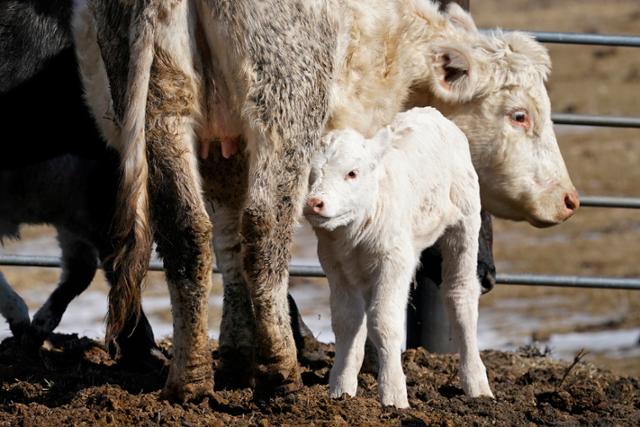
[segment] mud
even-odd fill
[[[304,388],[295,394],[263,401],[255,401],[251,390],[217,391],[215,399],[183,405],[173,404],[158,398],[166,373],[143,373],[122,368],[113,362],[101,343],[74,335],[55,335],[36,352],[25,353],[12,337],[0,343],[0,426],[134,425],[138,426],[267,425],[523,425],[535,424],[572,425],[640,425],[640,382],[638,378],[617,376],[580,360],[572,369],[568,363],[555,361],[534,349],[512,353],[489,351],[482,353],[496,399],[464,397],[456,373],[456,357],[449,355],[432,355],[421,349],[405,351],[403,362],[407,378],[411,408],[407,410],[383,408],[378,404],[376,383],[372,374],[360,374],[358,397],[333,400],[328,397],[327,384],[332,352],[332,346],[324,346],[324,355],[305,361],[303,372]],[[162,342],[162,347],[168,355],[171,349],[170,342]],[[211,347],[217,364],[216,344],[212,342]]]

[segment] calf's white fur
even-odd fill
[[[392,123],[368,139],[353,130],[332,131],[324,137],[321,151],[313,159],[304,214],[318,235],[318,255],[330,282],[332,321],[336,342],[335,362],[330,375],[330,395],[337,398],[345,393],[354,397],[357,387],[357,376],[363,360],[365,338],[369,336],[377,349],[380,363],[378,379],[380,399],[383,405],[408,407],[406,383],[401,364],[401,351],[409,286],[419,261],[421,251],[437,242],[443,254],[443,288],[446,307],[452,321],[454,338],[460,350],[460,379],[465,392],[471,396],[492,396],[477,344],[477,327],[479,288],[475,271],[480,223],[480,200],[478,178],[473,166],[466,137],[455,125],[433,108],[415,108],[396,116]]]

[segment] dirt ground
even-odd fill
[[[72,335],[55,335],[47,349],[41,348],[38,354],[22,354],[11,337],[0,344],[0,426],[139,425],[199,426],[204,425],[396,425],[410,426],[433,425],[530,425],[543,424],[566,425],[640,425],[640,381],[636,378],[620,377],[581,361],[571,368],[569,364],[550,360],[533,348],[515,354],[488,350],[482,354],[496,399],[482,398],[474,399],[463,396],[456,374],[456,357],[430,354],[421,349],[406,351],[403,359],[409,392],[410,409],[402,410],[381,407],[377,400],[377,386],[372,374],[360,374],[358,397],[333,400],[328,397],[327,383],[332,351],[332,346],[325,346],[327,357],[306,364],[303,374],[305,387],[298,393],[265,401],[254,401],[251,390],[218,391],[215,399],[182,406],[162,401],[158,396],[165,376],[120,370],[98,342]]]

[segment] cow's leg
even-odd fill
[[[466,394],[470,396],[493,396],[488,381],[485,368],[480,357],[477,340],[478,309],[480,289],[476,272],[478,245],[478,234],[480,227],[480,218],[476,215],[470,215],[455,226],[448,229],[439,241],[443,259],[442,268],[444,302],[452,325],[454,340],[460,352],[460,380]]]
[[[200,195],[197,191],[198,185],[194,160],[189,147],[183,145],[175,151],[176,142],[187,142],[177,140],[168,145],[165,141],[149,141],[149,155],[151,162],[150,175],[153,182],[151,193],[152,214],[156,228],[155,236],[159,253],[163,259],[170,293],[173,319],[173,355],[164,395],[172,400],[184,401],[210,393],[213,387],[212,362],[208,344],[207,324],[208,298],[211,281],[212,255],[210,246],[212,227]]]
[[[4,275],[0,271],[0,313],[7,321],[14,337],[19,338],[28,330],[30,323],[28,308],[23,299],[17,294],[6,280]]]
[[[57,327],[69,303],[89,286],[95,275],[98,261],[98,253],[95,246],[79,238],[74,234],[62,229],[58,229],[58,238],[62,252],[62,272],[60,281],[57,287],[44,304],[33,317],[31,324],[29,341],[34,345],[40,345],[45,338]]]
[[[320,343],[314,335],[310,328],[305,324],[301,314],[297,305],[290,293],[287,295],[291,325],[299,361],[304,364],[326,358],[326,354],[322,349]]]
[[[170,294],[173,319],[173,357],[163,395],[172,400],[184,401],[211,394],[213,390],[212,363],[207,330],[208,297],[211,284],[212,260],[211,242],[212,228],[203,200],[196,156],[194,152],[195,142],[192,119],[197,99],[195,84],[189,73],[181,68],[182,64],[168,54],[182,54],[178,47],[176,52],[168,52],[157,46],[151,71],[151,82],[148,95],[146,124],[150,190],[150,205],[158,251],[163,258]]]
[[[367,317],[368,335],[377,350],[379,363],[378,380],[379,395],[382,405],[403,408],[408,407],[406,380],[402,369],[401,350],[404,339],[405,311],[411,279],[416,263],[410,250],[405,253],[391,254],[380,267],[380,273],[372,287],[372,295],[367,307]],[[395,245],[401,247],[412,248],[411,243]]]
[[[258,371],[258,392],[291,392],[302,386],[297,363],[295,343],[292,333],[287,299],[288,267],[294,223],[299,213],[303,197],[304,181],[308,172],[308,158],[302,145],[286,147],[276,150],[274,144],[296,144],[292,141],[272,141],[256,135],[254,142],[255,149],[249,172],[249,188],[247,202],[242,219],[241,233],[244,239],[243,252],[244,269],[251,294],[256,321],[256,336]]]
[[[207,160],[202,162],[200,169],[203,176],[203,187],[207,198],[213,205],[212,219],[216,227],[213,240],[217,264],[222,274],[224,291],[222,320],[220,328],[219,349],[221,364],[215,372],[216,386],[234,388],[245,387],[253,385],[255,358],[255,322],[250,294],[243,273],[241,250],[242,240],[239,232],[241,213],[246,196],[247,182],[247,157],[244,151],[245,145],[242,140],[238,140],[239,152],[226,160],[218,149],[212,150]]]
[[[365,301],[362,295],[362,290],[356,287],[349,286],[346,282],[339,277],[329,277],[331,292],[330,297],[332,329],[335,335],[335,360],[330,372],[329,387],[330,396],[334,398],[340,397],[345,393],[352,397],[356,395],[358,380],[358,374],[364,358],[364,345],[367,334],[365,307]]]

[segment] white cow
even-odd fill
[[[443,288],[446,307],[452,320],[454,337],[460,348],[460,378],[465,392],[471,396],[492,396],[484,366],[480,358],[476,336],[479,290],[475,271],[480,223],[480,199],[478,178],[473,166],[466,137],[454,124],[432,108],[416,108],[397,115],[392,123],[368,139],[353,130],[333,131],[323,138],[322,151],[313,158],[305,214],[318,236],[318,255],[330,282],[331,296],[332,324],[336,339],[335,363],[330,373],[330,395],[337,398],[345,393],[354,397],[357,387],[357,376],[363,360],[365,339],[368,335],[377,349],[380,363],[378,379],[380,398],[383,405],[408,407],[405,377],[401,365],[401,347],[404,335],[405,310],[410,284],[420,258],[421,251],[437,242],[443,255]]]

